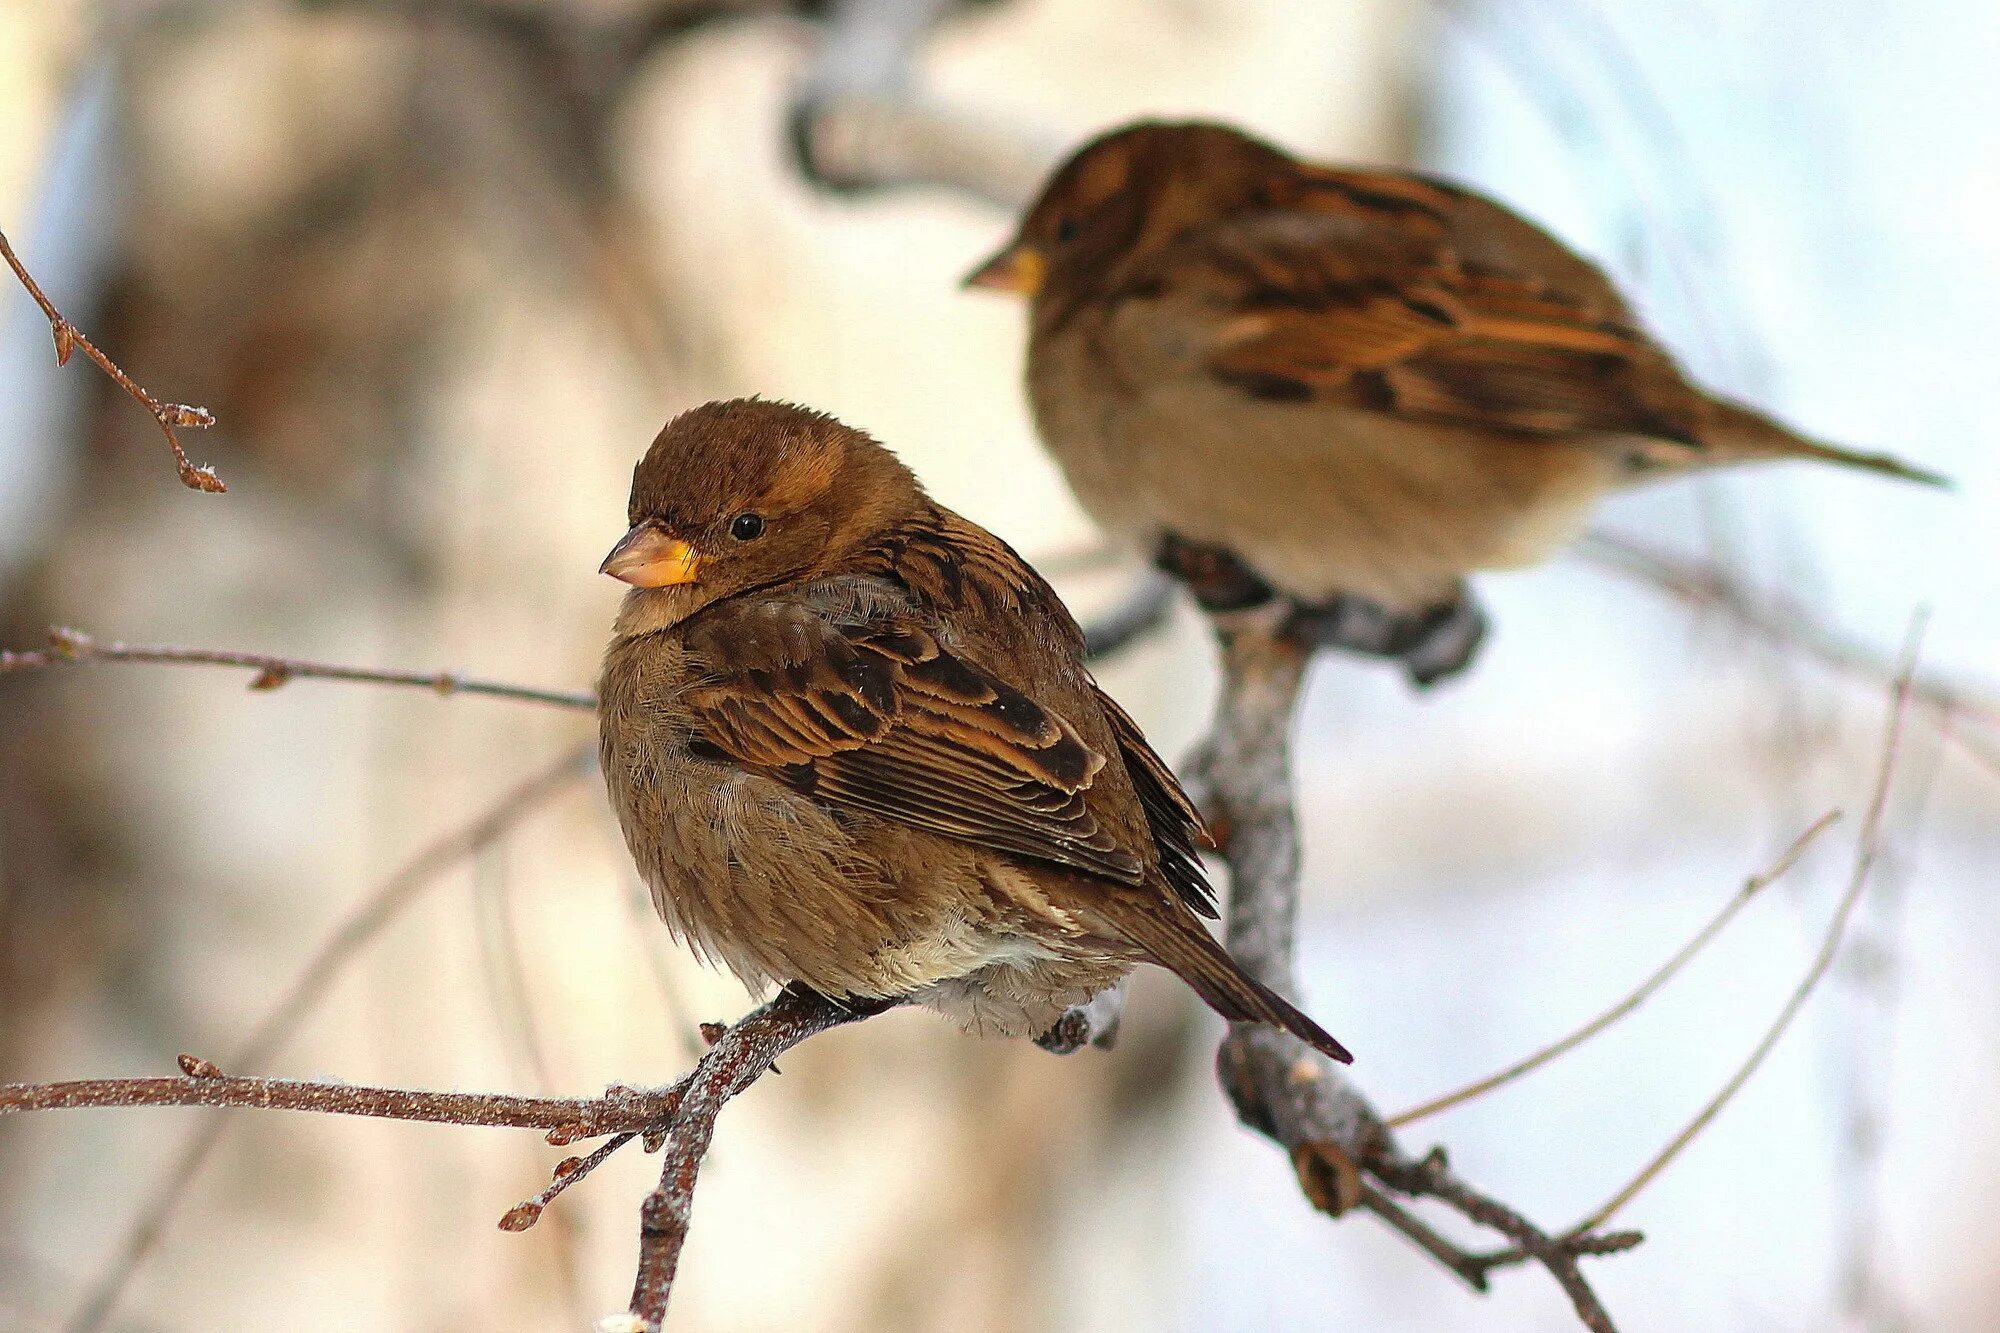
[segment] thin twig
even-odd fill
[[[503,794],[477,818],[431,842],[360,901],[321,944],[277,1001],[256,1024],[227,1062],[233,1069],[260,1069],[282,1051],[348,966],[386,929],[452,868],[491,845],[576,782],[590,767],[595,747],[583,746]],[[188,1188],[227,1132],[230,1120],[219,1114],[208,1117],[193,1133],[135,1218],[116,1252],[86,1294],[68,1327],[75,1333],[103,1328],[134,1275],[160,1240],[174,1211],[187,1196]]]
[[[124,391],[148,410],[162,431],[170,447],[181,482],[192,490],[222,494],[227,488],[210,466],[192,464],[179,439],[177,429],[202,429],[214,425],[215,417],[205,408],[161,401],[138,384],[60,312],[15,253],[4,232],[0,232],[0,254],[47,318],[53,335],[58,366],[66,365],[76,350],[80,350]]]
[[[0,1085],[0,1115],[66,1109],[133,1107],[226,1107],[290,1111],[484,1127],[534,1129],[566,1137],[567,1141],[629,1131],[640,1132],[670,1117],[679,1103],[679,1086],[653,1090],[615,1089],[598,1098],[527,1097],[505,1094],[444,1092],[229,1075],[194,1057],[182,1057],[183,1066],[197,1071],[182,1077],[118,1078]]]
[[[1755,896],[1789,872],[1816,838],[1840,819],[1840,811],[1828,811],[1803,832],[1768,869],[1749,878],[1734,896],[1677,952],[1626,996],[1579,1028],[1497,1072],[1393,1115],[1386,1121],[1391,1128],[1401,1128],[1490,1093],[1533,1072],[1582,1045],[1642,1006],[1712,942]]]
[[[1900,678],[1898,660],[1821,619],[1812,608],[1761,594],[1712,566],[1616,535],[1592,532],[1580,541],[1576,552],[1591,566],[1645,582],[1698,611],[1716,611],[1765,640],[1801,652],[1839,674],[1884,687],[1894,686]],[[1974,722],[1990,731],[2000,732],[2000,692],[1990,683],[1967,681],[1929,669],[1908,681],[1912,701],[1934,716],[1952,740],[2000,772],[2000,755],[1987,738],[1969,735],[1949,723],[1958,720]]]
[[[565,1158],[553,1170],[551,1184],[533,1198],[518,1205],[504,1214],[498,1225],[503,1231],[518,1232],[530,1229],[538,1222],[548,1206],[567,1189],[581,1181],[632,1140],[641,1136],[635,1131],[627,1131],[615,1135],[586,1156]]]
[[[263,654],[201,648],[99,642],[77,630],[60,628],[50,630],[48,650],[0,652],[0,673],[50,667],[69,662],[96,662],[215,666],[255,671],[249,687],[255,690],[275,690],[295,679],[322,679],[420,688],[447,697],[464,693],[587,711],[595,710],[595,698],[589,694],[544,689],[466,677],[446,670],[426,673],[374,669]]]
[[[1434,1151],[1419,1162],[1386,1161],[1379,1166],[1385,1177],[1413,1196],[1433,1198],[1512,1241],[1515,1249],[1547,1270],[1569,1298],[1580,1321],[1594,1333],[1617,1333],[1612,1319],[1581,1272],[1579,1259],[1621,1252],[1639,1243],[1637,1233],[1551,1237],[1518,1211],[1466,1185],[1451,1172],[1441,1151]],[[1487,1266],[1513,1261],[1506,1253]]]
[[[893,1002],[848,1008],[808,990],[790,987],[722,1033],[683,1084],[664,1149],[661,1183],[642,1203],[639,1262],[629,1312],[644,1333],[657,1333],[665,1316],[679,1260],[691,1221],[694,1186],[723,1104],[772,1068],[777,1057],[812,1035],[885,1010]]]
[[[1143,639],[1168,620],[1174,603],[1175,582],[1163,572],[1150,568],[1122,594],[1115,605],[1085,626],[1085,659],[1094,664]]]
[[[1864,892],[1880,851],[1881,829],[1913,691],[1912,685],[1926,617],[1921,611],[1914,619],[1898,675],[1872,794],[1858,840],[1855,862],[1848,882],[1808,968],[1748,1057],[1687,1125],[1622,1188],[1565,1234],[1575,1235],[1598,1230],[1648,1186],[1711,1123],[1763,1064],[1826,974],[1837,955],[1849,921]]]

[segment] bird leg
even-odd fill
[[[1037,1046],[1058,1056],[1072,1054],[1090,1045],[1109,1050],[1115,1044],[1124,1007],[1129,978],[1124,978],[1099,992],[1089,1000],[1068,1010],[1045,1032],[1034,1039]]]
[[[1414,685],[1424,689],[1464,670],[1474,659],[1487,631],[1486,618],[1463,584],[1450,599],[1411,611],[1391,611],[1368,599],[1345,594],[1318,603],[1287,599],[1230,551],[1168,533],[1162,538],[1154,563],[1185,584],[1204,610],[1215,616],[1250,610],[1283,599],[1291,608],[1283,633],[1301,645],[1313,649],[1330,648],[1400,662]]]
[[[1227,549],[1193,541],[1170,532],[1163,535],[1153,561],[1158,567],[1184,583],[1203,610],[1212,615],[1247,610],[1269,603],[1278,595],[1270,584]]]

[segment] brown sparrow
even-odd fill
[[[628,584],[600,681],[601,755],[610,795],[636,863],[671,931],[751,984],[798,983],[839,1001],[919,1001],[983,1035],[1036,1035],[1143,961],[1169,968],[1228,1020],[1274,1023],[1342,1061],[1347,1052],[1315,1022],[1241,970],[1201,924],[1214,905],[1198,856],[1202,823],[1169,769],[1081,663],[1082,634],[1055,592],[1001,540],[930,500],[911,472],[870,436],[805,408],[755,400],[712,403],[670,421],[635,468],[627,531],[601,569]]]
[[[1423,684],[1469,663],[1484,626],[1463,585],[1470,572],[1534,564],[1579,531],[1605,491],[1702,467],[1766,459],[1811,458],[1932,484],[1942,479],[1892,459],[1822,444],[1691,382],[1597,267],[1510,209],[1457,186],[1407,172],[1318,167],[1222,125],[1139,123],[1092,140],[1056,171],[1010,243],[966,280],[1031,298],[1027,383],[1037,426],[1090,514],[1178,575],[1212,611],[1287,599],[1302,637],[1399,657]]]

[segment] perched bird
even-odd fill
[[[1092,140],[1057,170],[1007,246],[966,280],[1031,298],[1027,382],[1037,427],[1087,511],[1177,575],[1214,611],[1286,599],[1301,637],[1400,657],[1420,685],[1462,668],[1475,652],[1484,624],[1463,583],[1470,572],[1534,564],[1579,530],[1605,491],[1706,466],[1766,459],[1812,458],[1933,484],[1941,478],[1891,459],[1822,444],[1693,383],[1597,267],[1518,214],[1470,191],[1413,173],[1319,167],[1220,124],[1138,123]]]
[[[1081,664],[1082,634],[1054,591],[1002,541],[931,500],[910,471],[876,440],[821,413],[785,404],[743,399],[698,407],[670,421],[635,468],[627,531],[601,568],[629,585],[600,678],[600,746],[607,786],[632,854],[672,932],[752,985],[798,982],[834,999],[920,1001],[983,1035],[1036,1035],[1143,961],[1172,970],[1227,1019],[1276,1024],[1338,1060],[1347,1052],[1312,1020],[1241,970],[1201,923],[1214,903],[1198,857],[1201,820],[1166,764]]]

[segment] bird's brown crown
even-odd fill
[[[1079,148],[1052,176],[1007,247],[967,278],[973,284],[1039,296],[1052,277],[1071,288],[1110,278],[1124,264],[1170,244],[1188,229],[1264,202],[1272,180],[1294,169],[1297,162],[1283,151],[1232,128],[1216,123],[1143,121],[1107,132]]]
[[[603,571],[640,589],[668,593],[678,618],[733,592],[818,576],[833,571],[877,534],[929,504],[911,472],[875,439],[820,412],[781,402],[741,399],[711,403],[686,411],[667,424],[635,468],[628,512],[630,530],[604,563]]]

